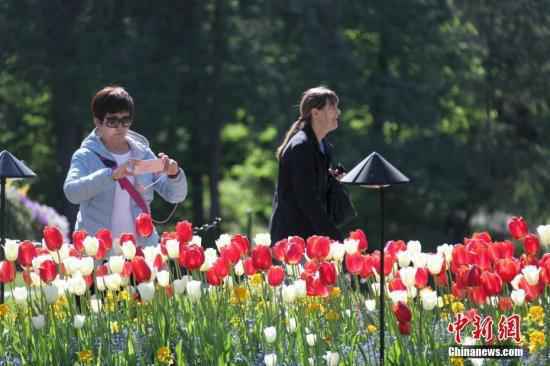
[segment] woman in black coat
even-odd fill
[[[279,161],[279,170],[278,179],[273,201],[273,211],[270,223],[270,235],[273,243],[292,235],[297,235],[305,239],[312,235],[324,235],[336,240],[342,241],[342,235],[328,212],[328,201],[330,153],[328,144],[324,140],[325,136],[338,127],[340,111],[338,107],[338,97],[333,91],[325,87],[317,87],[305,91],[300,102],[300,117],[293,124],[287,133],[283,142],[277,150],[277,157]]]

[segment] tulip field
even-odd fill
[[[107,229],[92,234],[77,230],[68,244],[56,227],[45,227],[42,243],[8,240],[5,245],[5,260],[0,262],[0,281],[5,287],[5,303],[0,305],[0,365],[349,365],[379,365],[379,330],[380,260],[383,255],[385,278],[385,365],[548,365],[550,353],[550,252],[550,226],[542,225],[531,231],[523,218],[514,216],[508,221],[509,239],[495,242],[488,232],[475,233],[461,243],[442,244],[432,253],[425,252],[418,241],[391,240],[386,243],[383,253],[373,247],[362,230],[351,231],[342,244],[324,236],[292,237],[272,244],[268,234],[259,234],[250,239],[242,235],[223,234],[213,243],[206,243],[193,234],[191,222],[177,222],[176,231],[163,233],[156,247],[139,247],[132,233],[114,239]],[[523,355],[515,358],[474,358],[450,356],[449,347],[466,345],[522,349]],[[136,219],[137,235],[150,236],[153,228],[150,216],[143,214]]]

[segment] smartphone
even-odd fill
[[[133,160],[132,165],[131,163],[132,169],[132,173],[135,175],[140,175],[150,173],[157,173],[163,171],[164,167],[164,161],[161,159],[153,159],[149,160]]]

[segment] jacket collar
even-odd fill
[[[307,122],[303,128],[303,130],[311,144],[313,144],[317,152],[323,156],[326,156],[330,161],[331,153],[331,149],[332,147],[329,142],[328,142],[326,137],[322,139],[322,142],[324,146],[325,150],[324,155],[321,149],[320,144],[311,125],[311,123]]]

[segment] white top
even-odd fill
[[[131,210],[131,198],[127,191],[123,189],[117,181],[114,199],[111,223],[113,240],[119,238],[122,233],[130,233],[136,236],[135,227],[135,218],[132,217]],[[130,159],[130,151],[124,154],[112,154],[115,159],[118,167]],[[134,177],[126,177],[133,185],[134,183]]]

